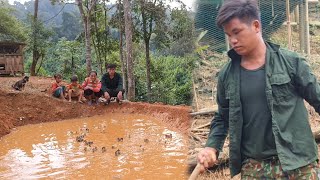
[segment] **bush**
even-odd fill
[[[162,102],[167,104],[171,104],[175,105],[180,104],[190,104],[192,101],[192,96],[191,92],[192,86],[192,72],[194,67],[194,63],[196,58],[193,56],[180,57],[168,56],[156,56],[151,58],[152,65],[151,70],[151,80],[152,84],[151,89],[151,102]],[[135,65],[136,87],[136,93],[137,100],[143,101],[147,99],[146,96],[146,75],[145,60],[143,56],[136,58],[138,59]]]

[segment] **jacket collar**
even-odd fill
[[[279,45],[269,42],[266,41],[265,43],[266,43],[267,50],[269,50],[271,52],[275,52],[279,51],[280,47]],[[234,49],[232,49],[228,51],[228,55],[231,59],[232,60],[240,60],[241,58],[241,56],[239,54],[238,55]]]

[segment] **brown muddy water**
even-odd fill
[[[154,118],[142,115],[124,114],[119,114],[113,113],[111,117],[109,114],[87,118],[67,120],[63,121],[24,126],[14,129],[10,134],[0,138],[0,179],[114,179],[143,179],[147,180],[152,179],[186,179],[187,137],[181,134],[171,130],[162,123]]]

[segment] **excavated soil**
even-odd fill
[[[116,112],[127,114],[142,114],[154,117],[169,124],[176,129],[182,132],[186,132],[189,127],[190,114],[191,108],[188,106],[173,106],[161,104],[159,103],[151,104],[139,102],[126,102],[121,105],[116,103],[112,103],[107,106],[102,105],[90,106],[83,104],[73,102],[71,103],[62,101],[51,96],[50,91],[50,86],[53,81],[53,78],[37,77],[31,77],[24,90],[22,91],[16,91],[10,86],[23,77],[0,77],[0,110],[0,137],[1,137],[9,133],[12,128],[29,124],[34,124],[43,122],[47,122],[63,120],[82,117],[90,117],[95,115],[99,115]]]

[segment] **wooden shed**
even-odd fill
[[[24,74],[24,63],[23,48],[24,48],[26,44],[22,43],[12,42],[0,42],[0,74],[4,74],[8,75],[13,74],[11,75],[16,75],[16,73],[21,73],[23,76]]]

